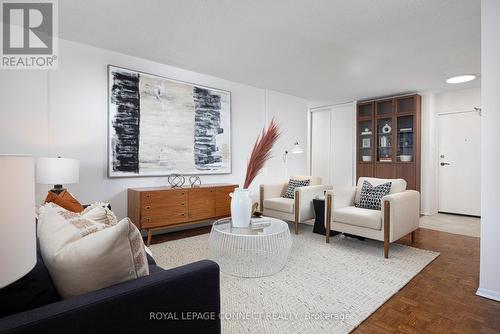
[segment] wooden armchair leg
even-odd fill
[[[332,200],[332,195],[330,194],[327,195],[326,210],[326,226],[325,231],[326,239],[326,243],[329,243],[330,241],[331,220]]]
[[[413,244],[415,241],[416,235],[416,231],[412,231],[414,232],[411,232],[411,243]]]
[[[299,219],[300,211],[300,195],[298,191],[295,192],[294,200],[295,226],[295,234],[297,235],[299,232],[299,223],[300,217]]]
[[[390,239],[390,204],[387,200],[384,203],[384,258],[388,258],[389,257]]]

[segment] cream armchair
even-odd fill
[[[295,225],[295,234],[298,234],[298,224],[315,217],[312,200],[318,196],[323,196],[326,190],[333,189],[329,186],[321,185],[321,178],[312,176],[292,176],[291,179],[300,180],[310,179],[310,186],[300,187],[295,189],[294,199],[280,197],[286,192],[287,182],[271,184],[260,184],[260,209],[265,216],[273,217],[287,221],[294,221]]]
[[[415,237],[415,230],[419,227],[420,193],[413,190],[406,190],[407,182],[402,179],[382,179],[361,177],[358,181],[357,187],[329,190],[326,195],[325,224],[326,231],[332,230],[382,241],[384,242],[384,257],[388,258],[390,244],[407,234],[411,234],[412,243]],[[376,186],[386,182],[392,182],[390,193],[382,198],[381,210],[373,210],[355,207],[355,205],[359,200],[362,185],[365,180]],[[326,242],[329,242],[330,233],[326,232]]]

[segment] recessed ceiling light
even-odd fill
[[[449,78],[445,81],[448,83],[451,84],[463,83],[474,80],[477,77],[474,75],[459,75],[461,76],[457,76]]]

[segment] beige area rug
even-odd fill
[[[223,333],[315,333],[349,333],[437,257],[438,253],[396,244],[391,244],[390,259],[383,259],[383,243],[370,240],[362,241],[342,236],[337,236],[331,239],[330,244],[326,244],[323,236],[312,233],[312,229],[308,230],[303,229],[298,236],[292,234],[293,244],[289,261],[282,271],[270,277],[258,278],[240,278],[221,273],[221,312]],[[208,234],[197,236],[150,246],[158,265],[164,268],[170,268],[210,257],[208,246]]]

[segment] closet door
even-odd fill
[[[354,127],[355,123],[355,106],[351,103],[342,105],[334,106],[312,112],[311,121],[311,175],[320,176],[323,184],[332,185],[336,188],[349,187],[353,185],[354,179],[354,166],[355,151],[354,147],[355,135]]]
[[[355,162],[355,108],[354,104],[351,103],[333,107],[331,113],[331,163],[331,184],[336,188],[343,188],[353,186]]]
[[[331,184],[330,173],[331,137],[331,109],[323,109],[318,111],[313,111],[311,115],[311,175],[317,176],[321,177],[323,184]]]

